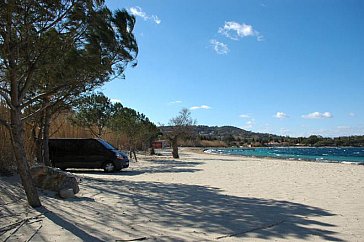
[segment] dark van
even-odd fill
[[[104,140],[100,139],[71,139],[63,138],[61,139],[49,139],[49,148],[50,160],[53,165],[64,170],[68,168],[102,168],[107,172],[120,171],[121,169],[129,167],[129,158],[123,153]]]

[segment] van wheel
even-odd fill
[[[103,167],[105,172],[111,172],[115,171],[115,166],[113,162],[106,162]]]

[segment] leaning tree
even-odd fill
[[[5,101],[10,113],[10,119],[0,116],[0,123],[9,129],[11,136],[11,141],[14,151],[16,163],[29,204],[34,207],[41,206],[38,194],[31,178],[24,145],[24,122],[29,119],[61,103],[69,97],[101,85],[113,75],[121,75],[128,63],[134,61],[138,50],[135,39],[132,33],[136,19],[125,11],[117,11],[113,14],[104,4],[103,0],[56,0],[52,1],[42,0],[35,1],[27,0],[9,0],[0,2],[0,96]],[[42,114],[49,116],[50,112]]]

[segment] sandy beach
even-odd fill
[[[41,191],[41,200],[44,207],[36,210],[27,206],[23,192],[18,183],[17,177],[0,177],[0,241],[199,241],[258,241],[262,240],[281,241],[364,241],[364,166],[340,164],[238,157],[206,154],[185,148],[180,150],[181,159],[175,160],[165,153],[160,156],[139,156],[140,162],[131,164],[130,168],[118,173],[109,174],[96,170],[73,170],[82,180],[80,184],[80,192],[74,198],[63,200],[56,197],[53,192]]]

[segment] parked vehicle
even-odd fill
[[[107,172],[120,171],[121,169],[129,167],[129,160],[126,154],[118,150],[104,140],[100,139],[77,139],[62,138],[58,139],[49,139],[49,148],[50,160],[53,166],[60,168],[64,170],[68,168],[93,168],[91,169],[102,168]]]

